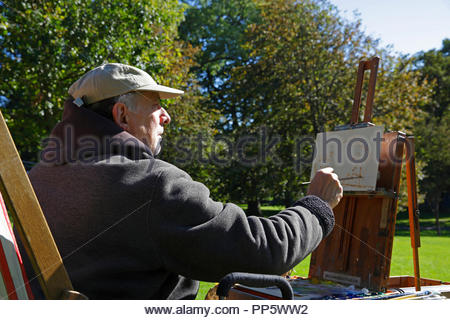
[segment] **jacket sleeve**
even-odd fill
[[[231,203],[223,204],[210,199],[208,190],[203,184],[194,181],[183,171],[174,167],[162,169],[149,214],[149,233],[166,268],[171,271],[192,279],[207,281],[218,281],[228,273],[237,271],[270,274],[281,274],[291,269],[315,249],[324,236],[328,235],[334,225],[334,218],[331,208],[318,197],[308,196],[298,201],[292,206],[268,218],[251,216],[247,217],[242,209]]]

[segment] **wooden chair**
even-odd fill
[[[85,296],[73,290],[72,284],[67,273],[36,196],[27,175],[1,112],[0,113],[0,236],[1,243],[0,250],[0,299],[29,299],[33,298],[24,269],[21,258],[8,216],[7,207],[11,216],[15,227],[36,275],[38,279],[44,295],[48,299],[86,299]]]

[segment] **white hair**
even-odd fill
[[[119,96],[119,97],[116,102],[120,102],[124,104],[132,111],[136,111],[138,102],[139,100],[140,93],[138,92],[131,92],[124,94]]]

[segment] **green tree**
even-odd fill
[[[189,70],[193,63],[191,57],[196,50],[178,38],[178,27],[183,17],[184,6],[175,0],[152,0],[143,2],[135,0],[76,1],[46,1],[24,0],[26,1],[0,1],[0,44],[2,49],[0,53],[0,75],[2,79],[0,91],[2,111],[21,155],[24,160],[36,160],[41,139],[46,136],[60,117],[63,105],[69,86],[85,72],[99,65],[109,62],[119,62],[133,65],[141,68],[153,75],[158,83],[184,89],[188,92],[184,98],[165,102],[174,120],[168,131],[169,140],[179,129],[191,126],[191,130],[208,130],[210,119],[201,108],[196,87]],[[199,121],[203,124],[202,128],[198,125]]]
[[[249,24],[256,22],[260,19],[256,5],[252,0],[231,0],[227,1],[217,0],[194,0],[192,1],[182,1],[189,4],[185,19],[180,26],[180,37],[200,49],[195,56],[196,65],[192,69],[196,74],[205,97],[207,97],[206,103],[214,109],[220,106],[220,111],[223,117],[218,129],[229,131],[237,124],[237,118],[229,119],[228,117],[236,112],[233,105],[229,105],[227,97],[229,89],[230,71],[235,67],[246,63],[248,59],[248,50],[243,45],[245,38],[245,31]]]
[[[199,49],[194,56],[196,64],[190,70],[195,73],[204,98],[203,105],[220,116],[215,118],[216,124],[216,132],[219,136],[234,142],[233,129],[237,127],[239,119],[234,116],[237,111],[229,98],[230,90],[230,75],[232,69],[247,62],[248,58],[248,50],[243,47],[245,39],[245,31],[250,23],[256,22],[259,18],[256,5],[252,0],[232,0],[228,1],[214,0],[181,1],[188,5],[185,16],[185,20],[180,25],[180,37]],[[226,178],[231,177],[239,178],[242,167],[235,167],[236,159],[230,156],[229,149],[225,146],[218,144],[217,149],[217,157],[224,160],[227,164],[222,164],[217,161],[201,160],[198,148],[200,139],[195,139],[190,148],[191,152],[197,155],[194,159],[197,165],[203,161],[209,161],[207,165],[207,174],[202,177],[202,182],[214,182],[209,184],[214,197],[225,201],[231,199],[240,201],[244,199],[233,196],[240,191],[239,185],[246,182]],[[209,136],[204,143],[206,147],[203,151],[205,155],[211,155],[210,143],[213,137]]]
[[[426,199],[429,204],[435,216],[437,233],[440,234],[439,216],[440,208],[440,204],[444,195],[450,193],[450,180],[449,176],[450,168],[450,156],[448,150],[450,150],[450,141],[447,136],[450,130],[450,39],[444,39],[441,50],[433,50],[419,53],[416,57],[416,65],[422,74],[423,81],[431,81],[434,85],[432,99],[427,103],[423,105],[423,110],[426,114],[425,118],[417,122],[415,131],[418,157],[425,162],[425,166],[423,170],[424,178],[419,182],[420,190],[426,194]]]
[[[217,91],[220,99],[208,97],[212,105],[216,104],[224,114],[224,120],[219,124],[219,130],[235,141],[246,135],[279,137],[276,152],[263,160],[260,153],[263,143],[263,139],[246,146],[246,157],[250,158],[259,155],[259,160],[250,165],[234,157],[230,165],[218,170],[224,182],[223,189],[234,201],[247,201],[250,213],[258,213],[258,203],[264,199],[275,198],[287,205],[297,198],[302,191],[301,182],[309,179],[308,164],[302,168],[298,166],[298,158],[306,159],[311,149],[297,146],[301,137],[314,137],[319,132],[333,129],[335,125],[349,123],[358,60],[376,55],[381,56],[382,62],[379,71],[375,104],[374,121],[379,124],[385,124],[388,129],[412,128],[413,119],[420,116],[419,108],[411,108],[426,99],[428,87],[418,83],[418,74],[412,70],[411,60],[406,57],[395,58],[387,50],[379,47],[377,41],[365,35],[361,30],[360,21],[348,21],[340,17],[337,9],[327,1],[312,1],[277,0],[263,1],[255,0],[252,7],[249,3],[245,8],[252,8],[252,15],[235,30],[243,33],[236,34],[225,32],[234,39],[227,39],[233,49],[239,44],[240,48],[233,51],[237,58],[218,67],[223,74],[210,74],[208,84],[220,84],[214,89],[207,88],[208,93]],[[198,2],[194,12],[203,12],[207,18],[215,1]],[[220,57],[223,51],[212,46],[203,48],[208,57]],[[199,43],[214,43],[223,34],[213,33],[200,39]],[[200,62],[198,74],[208,73]],[[223,33],[226,27],[219,25],[219,31]],[[232,12],[229,8],[225,17],[232,16]],[[247,16],[240,12],[239,17]]]

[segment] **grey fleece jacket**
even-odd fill
[[[198,280],[218,281],[228,273],[236,271],[272,274],[282,274],[305,258],[333,228],[334,220],[330,207],[317,197],[311,196],[301,199],[292,206],[269,218],[247,217],[241,208],[231,203],[224,204],[211,200],[207,187],[191,179],[187,173],[168,163],[154,158],[147,147],[110,121],[84,108],[79,108],[68,100],[65,105],[63,120],[54,129],[42,154],[40,163],[31,170],[30,178],[75,289],[94,299],[172,299],[195,298],[198,288]]]

